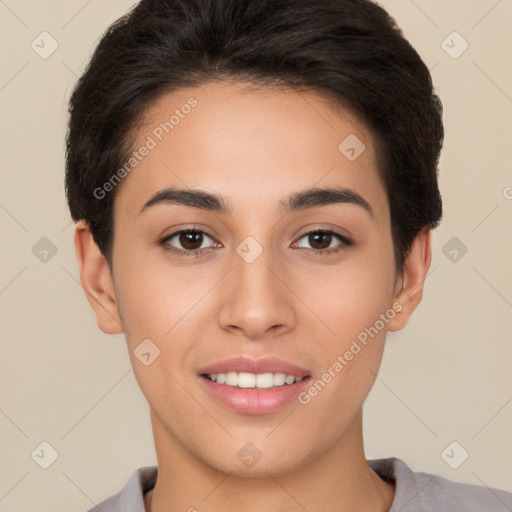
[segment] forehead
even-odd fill
[[[185,88],[162,96],[146,111],[138,127],[133,151],[138,154],[119,188],[115,203],[117,213],[133,216],[139,212],[151,196],[167,187],[204,190],[225,198],[231,212],[260,211],[263,205],[275,205],[275,212],[282,211],[282,199],[307,188],[343,187],[355,191],[369,202],[378,217],[386,217],[388,205],[384,187],[377,170],[374,138],[364,123],[349,111],[314,93],[280,88],[257,88],[248,85],[215,82],[201,87]]]

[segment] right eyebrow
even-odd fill
[[[232,211],[230,206],[221,196],[200,190],[186,189],[178,189],[174,187],[169,187],[159,191],[155,194],[144,204],[139,213],[160,204],[177,204],[209,211],[217,212],[228,216]]]

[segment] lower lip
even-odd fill
[[[206,377],[200,375],[200,380],[205,388],[210,393],[222,403],[236,412],[255,415],[267,414],[275,412],[284,407],[297,398],[298,394],[308,386],[310,377],[305,377],[299,382],[289,385],[287,384],[271,388],[262,389],[250,388],[241,388],[217,383],[212,381]]]

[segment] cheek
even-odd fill
[[[388,323],[396,313],[391,307],[394,288],[394,261],[392,245],[385,239],[359,252],[356,258],[347,259],[347,263],[328,270],[324,269],[325,274],[315,276],[315,279],[308,278],[309,286],[304,286],[304,292],[308,289],[308,303],[322,321],[317,323],[317,354],[321,363],[318,369],[319,377],[321,381],[312,392],[322,396],[315,400],[316,413],[344,404],[347,414],[354,413],[364,400],[372,386],[379,368],[384,348]],[[324,385],[328,390],[323,393]]]
[[[369,257],[362,257],[358,264],[347,266],[345,273],[341,265],[329,279],[318,280],[313,292],[308,294],[308,302],[323,322],[315,323],[316,341],[315,353],[318,360],[316,378],[299,400],[307,409],[310,416],[321,418],[325,436],[334,438],[350,424],[366,398],[375,380],[381,361],[385,343],[387,324],[396,313],[391,307],[394,272],[392,259]]]
[[[175,411],[182,411],[187,398],[180,384],[187,376],[184,371],[195,338],[189,334],[197,320],[198,311],[194,307],[198,300],[208,289],[207,283],[200,286],[200,275],[190,276],[176,269],[163,269],[161,259],[158,265],[147,256],[139,259],[136,254],[132,254],[117,265],[118,304],[122,317],[129,354],[136,379],[143,394],[150,405],[156,411],[164,411],[169,408]]]
[[[174,265],[165,262],[161,255],[156,257],[150,251],[140,254],[134,252],[122,259],[116,267],[116,291],[118,291],[118,305],[122,316],[126,339],[134,372],[140,386],[149,403],[158,409],[155,401],[166,403],[178,403],[182,393],[177,383],[189,378],[191,358],[197,349],[197,342],[206,327],[205,323],[206,311],[211,300],[208,296],[218,279],[214,271],[210,270]],[[148,359],[154,361],[148,366],[143,365]],[[168,389],[174,389],[176,393],[167,395]],[[149,352],[150,356],[142,356]]]
[[[337,340],[336,346],[356,336],[361,331],[375,323],[379,316],[390,307],[394,289],[394,262],[391,248],[383,251],[372,250],[362,251],[336,267],[323,268],[312,275],[307,275],[302,282],[300,294],[307,298],[306,302],[323,322],[323,327],[326,339]]]
[[[164,343],[190,321],[189,315],[194,316],[194,306],[202,295],[207,291],[210,280],[205,273],[197,269],[193,270],[175,265],[167,264],[160,254],[154,255],[159,251],[148,251],[144,253],[133,252],[125,257],[119,259],[116,269],[116,291],[118,291],[119,306],[130,341],[135,344],[140,337],[158,340]]]

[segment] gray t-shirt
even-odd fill
[[[512,493],[494,488],[477,485],[458,483],[436,475],[412,471],[403,460],[394,457],[380,459],[368,460],[369,465],[382,479],[394,482],[396,486],[394,499],[389,512],[512,512]],[[133,472],[124,488],[117,494],[101,502],[87,512],[145,512],[144,501],[144,494],[155,486],[157,475],[157,466],[146,466],[137,469]]]

